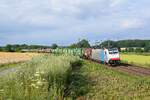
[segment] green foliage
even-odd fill
[[[144,49],[144,52],[149,52],[150,50],[150,42],[148,43],[147,43]]]
[[[110,41],[104,41],[102,44],[105,48],[106,47],[108,46],[108,42],[109,42],[110,46],[115,47],[145,47],[147,43],[148,45],[150,42],[150,40],[124,40],[114,41],[108,40]]]
[[[52,47],[50,48],[55,49],[59,46],[56,44],[52,44]]]
[[[124,40],[114,41],[108,40],[110,41],[104,41],[101,45],[104,47],[108,48],[108,44],[110,48],[111,47],[115,47],[122,48],[127,47],[128,49],[123,52],[143,52],[143,50],[139,48],[144,48],[144,49],[145,52],[149,52],[150,50],[150,40]],[[134,50],[133,48],[138,48]]]
[[[137,48],[136,47],[135,52],[139,53],[137,52],[141,53],[144,51],[140,48]]]
[[[80,41],[77,43],[77,44],[79,48],[86,48],[90,47],[90,45],[88,41],[84,39]]]
[[[0,51],[3,51],[3,49],[4,48],[0,47]]]
[[[14,52],[13,47],[13,46],[8,44],[7,46],[6,44],[5,50],[8,52]]]
[[[89,48],[90,46],[89,42],[85,39],[82,40],[78,42],[79,43],[73,44],[69,47],[71,48]]]
[[[73,44],[68,48],[77,48],[79,46],[77,44]]]
[[[121,41],[117,41],[116,43],[118,47],[145,47],[146,43],[149,43],[150,41],[150,40],[119,40]]]
[[[114,41],[108,40],[109,41],[104,41],[101,45],[104,47],[108,48],[108,45],[110,49],[112,46],[112,48],[115,47],[120,47],[116,45],[118,44]],[[99,47],[100,47],[100,46],[99,45]]]
[[[3,47],[0,47],[0,51],[14,52],[21,52],[22,49],[36,49],[47,48],[51,48],[48,46],[34,45],[28,45],[24,44],[20,45],[19,44],[15,44],[13,45],[9,44]]]

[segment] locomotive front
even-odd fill
[[[106,49],[105,51],[105,55],[106,59],[105,57],[107,63],[112,64],[116,64],[114,65],[119,64],[120,64],[120,59],[119,50],[116,48],[112,48],[110,49]]]

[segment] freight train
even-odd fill
[[[116,65],[120,64],[120,59],[119,50],[117,48],[105,49],[107,48],[101,49],[97,49],[87,48],[89,49],[84,49],[83,57],[87,59],[89,59],[100,62],[105,64]]]
[[[70,48],[58,48],[56,49],[52,49],[51,52],[53,53],[60,54],[64,53],[62,54],[68,54],[82,57],[83,58],[92,60],[106,64],[116,65],[120,64],[120,59],[119,50],[117,48],[105,49],[107,48],[102,49],[86,48],[82,49],[84,48],[68,49]]]

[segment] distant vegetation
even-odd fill
[[[112,47],[125,48],[124,51],[125,52],[146,52],[150,51],[150,40],[126,40],[112,41],[111,40],[107,41],[101,42],[103,43],[99,46],[103,45],[101,46],[105,47],[109,47],[107,46]]]
[[[59,46],[56,44],[52,44],[52,47],[50,48],[55,49]]]
[[[145,47],[150,46],[150,40],[125,40],[113,41],[109,40],[109,41],[105,41],[101,44],[106,47],[108,46],[108,42],[109,42],[110,46],[117,47]]]
[[[11,45],[9,44],[3,47],[0,47],[0,51],[15,52],[19,52],[24,49],[29,49],[27,50],[36,49],[48,49],[53,48],[51,49],[62,48],[90,48],[88,47],[99,48],[104,47],[108,48],[108,46],[111,47],[115,47],[119,48],[120,51],[127,52],[135,52],[139,53],[144,52],[149,52],[150,50],[150,40],[125,40],[113,41],[111,40],[105,41],[100,44],[95,45],[91,46],[88,40],[84,39],[80,40],[79,42],[71,44],[70,46],[59,46],[56,44],[55,43],[50,46],[34,45],[28,45],[24,44],[22,45],[14,44],[16,45]]]
[[[77,43],[72,44],[70,47],[71,48],[89,48],[90,47],[90,43],[86,40],[84,39],[82,40]]]
[[[34,45],[28,45],[24,44],[20,45],[19,44],[11,45],[9,44],[3,47],[0,47],[0,51],[14,52],[19,52],[24,49],[37,49],[46,48],[50,48],[50,46]]]

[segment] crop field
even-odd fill
[[[0,64],[4,64],[13,63],[21,62],[29,60],[33,57],[39,54],[35,53],[14,53],[4,52],[0,52]]]
[[[143,67],[147,67],[150,68],[150,56],[139,55],[133,54],[121,54],[121,60],[122,60],[127,63],[132,64]]]

